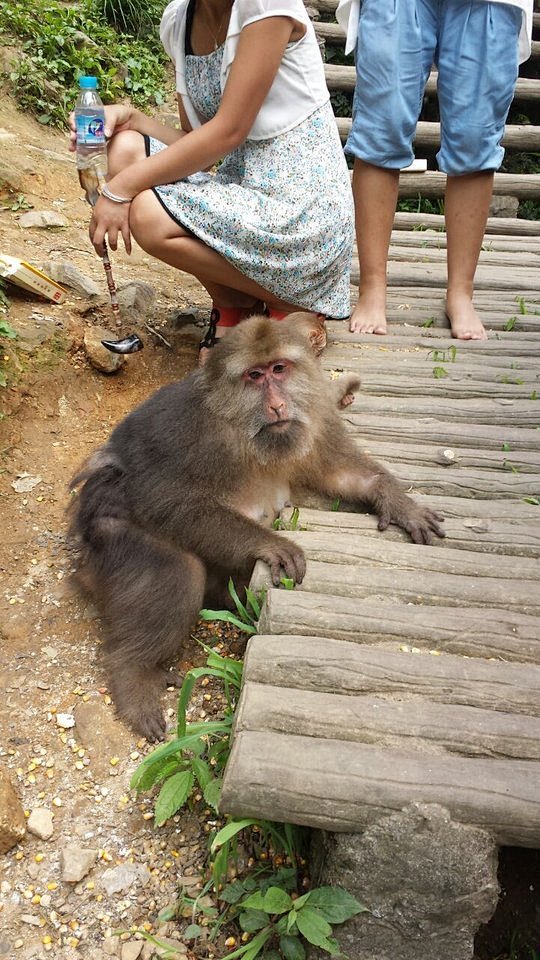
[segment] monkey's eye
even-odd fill
[[[286,367],[285,363],[281,362],[273,365],[272,370],[273,374],[281,374],[285,372],[286,368]]]
[[[264,376],[263,372],[259,369],[253,369],[248,372],[248,376],[251,380],[255,381],[259,379]]]

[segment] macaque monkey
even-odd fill
[[[104,620],[106,638],[104,652],[111,692],[119,715],[150,740],[163,739],[165,728],[158,693],[173,680],[168,668],[178,658],[204,603],[211,602],[210,593],[231,576],[237,585],[246,582],[257,559],[267,562],[275,585],[283,575],[301,584],[307,567],[303,551],[293,541],[271,529],[271,523],[290,497],[291,488],[297,485],[328,496],[369,505],[378,516],[380,531],[393,523],[405,529],[416,543],[431,543],[433,536],[444,537],[440,515],[415,503],[386,469],[358,449],[339,416],[338,407],[359,384],[355,377],[331,384],[314,355],[304,314],[295,314],[280,322],[256,315],[243,322],[209,352],[207,362],[184,380],[163,387],[125,418],[114,430],[107,444],[95,453],[72,482],[83,485],[73,505],[72,532],[80,544],[79,580],[93,598]]]

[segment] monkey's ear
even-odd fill
[[[304,311],[298,311],[288,315],[286,321],[290,326],[305,336],[309,342],[316,356],[320,355],[326,347],[327,339],[325,324],[325,315]]]

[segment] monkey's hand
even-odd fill
[[[353,403],[355,398],[355,392],[359,389],[361,382],[359,378],[353,375],[351,375],[336,381],[336,396],[338,409],[344,409]]]
[[[441,525],[444,519],[441,515],[416,503],[411,497],[404,493],[399,497],[394,496],[386,501],[378,511],[378,529],[382,531],[387,529],[391,522],[401,527],[409,533],[414,543],[421,544],[429,544],[433,542],[433,533],[443,539],[446,535]]]
[[[281,579],[284,575],[296,583],[302,583],[306,570],[306,562],[303,550],[292,541],[286,538],[277,538],[274,542],[268,543],[257,552],[257,559],[261,559],[269,566],[273,584],[279,586]]]

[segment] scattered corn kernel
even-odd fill
[[[34,904],[40,904],[41,902],[41,897],[39,894],[35,894],[31,899],[31,903]]]
[[[109,762],[112,767],[116,766],[120,762],[120,758],[118,757],[112,757]]]
[[[229,937],[225,940],[225,945],[227,948],[234,947],[236,944],[236,940],[233,936]]]
[[[62,801],[60,797],[54,797],[52,801],[52,804],[57,807],[61,807],[62,805]]]
[[[58,887],[58,883],[54,882],[51,882],[47,884],[47,888],[49,891],[53,891],[57,889]]]
[[[91,881],[88,881],[86,885],[86,889],[91,890],[95,889],[95,885],[94,881],[90,880]]]

